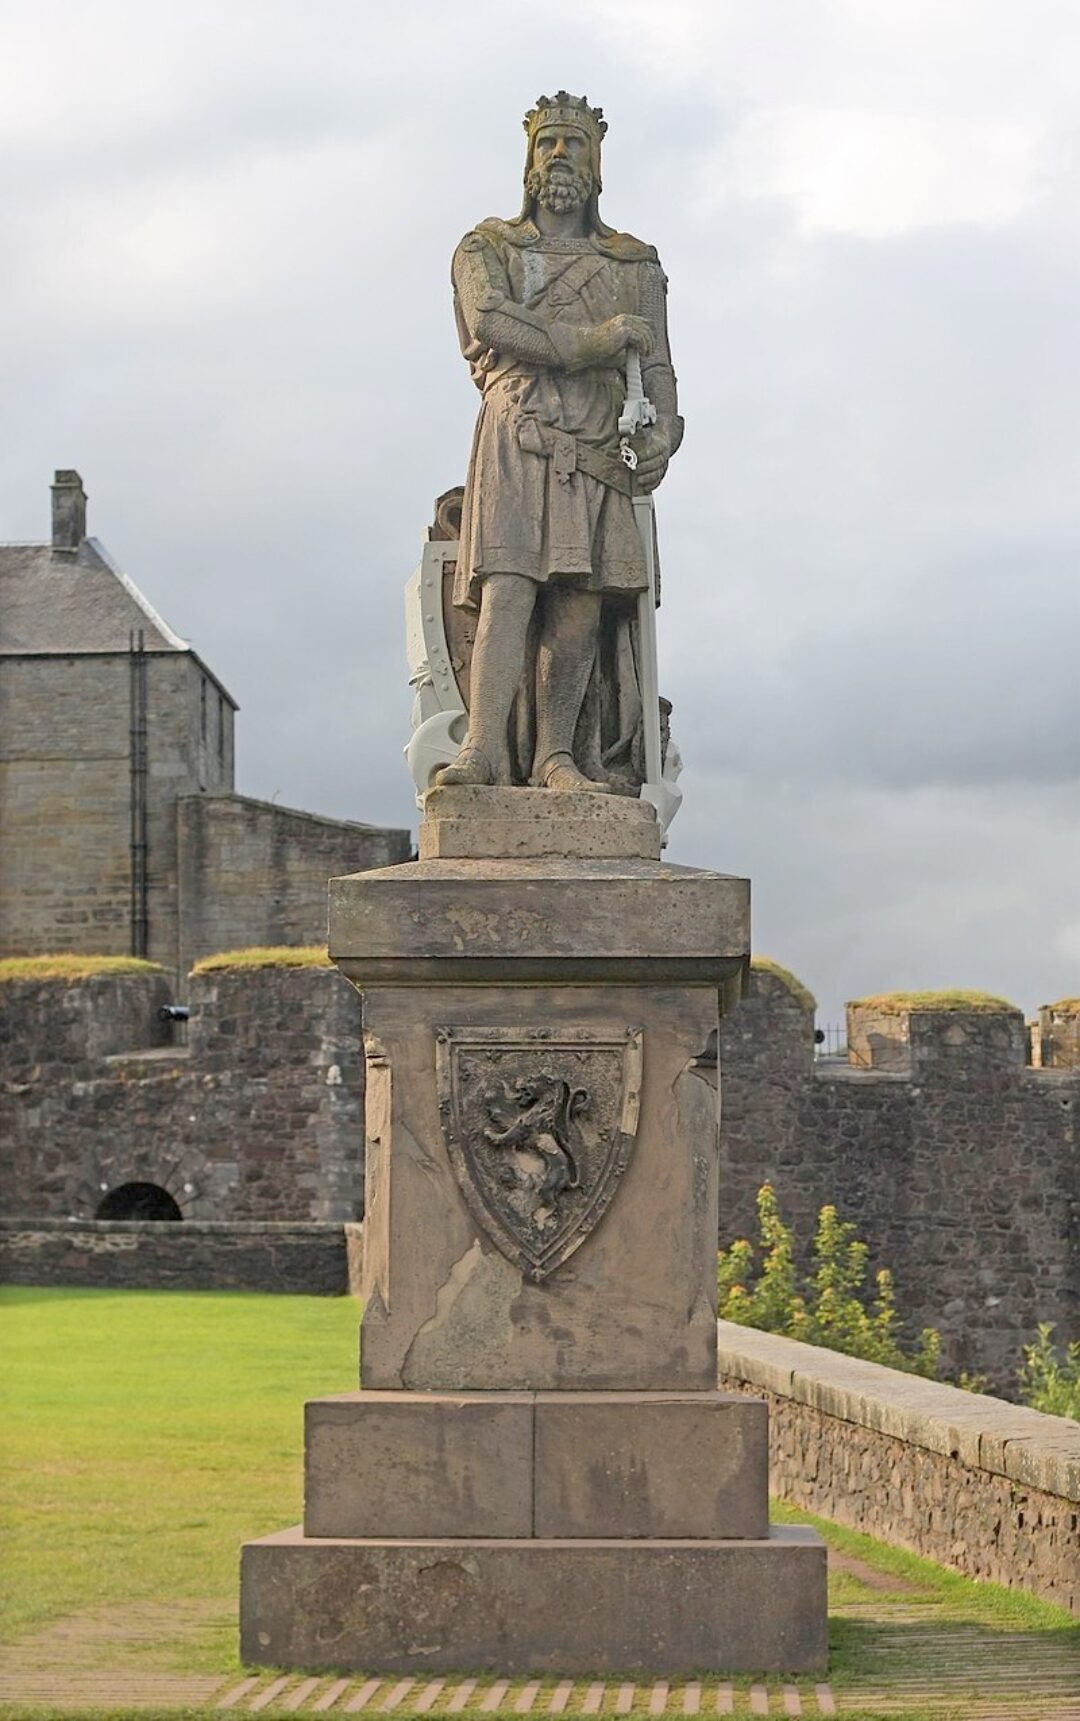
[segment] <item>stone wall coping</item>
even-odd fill
[[[814,1063],[813,1072],[814,1079],[821,1082],[843,1082],[865,1085],[903,1085],[917,1089],[924,1081],[923,1077],[909,1070],[895,1071],[878,1069],[826,1059],[819,1059]],[[1080,1067],[1019,1065],[1006,1067],[1011,1074],[1034,1085],[1051,1086],[1080,1086]]]
[[[29,1216],[0,1217],[0,1233],[60,1232],[76,1236],[82,1231],[95,1234],[164,1232],[168,1235],[236,1234],[240,1235],[283,1234],[324,1235],[330,1232],[343,1232],[348,1221],[281,1220],[275,1221],[213,1221],[185,1218],[179,1221],[141,1220],[102,1220]]]
[[[718,1373],[813,1407],[826,1414],[986,1470],[1069,1501],[1080,1502],[1080,1423],[951,1386],[733,1323],[719,1321]]]
[[[844,1063],[819,1060],[814,1064],[813,1075],[816,1080],[826,1082],[844,1082],[868,1085],[913,1085],[913,1077],[909,1071],[891,1071]]]

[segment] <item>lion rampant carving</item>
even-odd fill
[[[510,1155],[500,1171],[501,1180],[507,1187],[531,1186],[535,1191],[534,1213],[554,1210],[561,1195],[580,1186],[578,1156],[580,1141],[576,1120],[589,1106],[588,1090],[574,1087],[564,1079],[543,1071],[536,1076],[498,1083],[485,1090],[482,1101],[493,1124],[483,1130],[487,1144]],[[542,1162],[543,1172],[529,1173],[517,1155],[534,1155]]]

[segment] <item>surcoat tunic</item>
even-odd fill
[[[645,363],[670,366],[664,304],[666,284],[654,251],[625,235],[558,239],[541,236],[532,222],[512,223],[491,220],[466,235],[452,263],[460,342],[483,394],[472,449],[464,499],[455,604],[476,607],[484,578],[493,573],[522,574],[538,584],[564,580],[585,589],[631,598],[647,584],[644,560],[632,510],[628,470],[619,459],[617,423],[626,391],[625,355],[598,365],[589,356],[588,331],[620,312],[648,318],[655,340]]]

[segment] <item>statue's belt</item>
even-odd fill
[[[580,471],[627,496],[632,494],[631,472],[621,459],[604,453],[568,433],[543,424],[534,417],[524,415],[520,418],[517,434],[519,446],[525,450],[552,459],[556,476],[561,483],[567,483],[575,471]]]

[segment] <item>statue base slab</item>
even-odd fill
[[[299,1526],[245,1545],[242,1556],[241,1657],[245,1663],[317,1672],[442,1673],[471,1671],[515,1675],[644,1674],[676,1677],[704,1671],[809,1673],[823,1671],[827,1660],[825,1547],[813,1531],[800,1526],[780,1527],[761,1540],[505,1539],[458,1538],[418,1540],[308,1538]]]
[[[451,786],[432,789],[424,796],[424,815],[419,834],[419,859],[531,859],[572,856],[581,859],[659,859],[663,836],[652,804],[633,797],[585,791],[558,792],[544,789]]]

